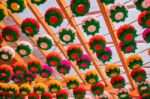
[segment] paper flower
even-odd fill
[[[98,53],[96,54],[98,59],[102,61],[104,63],[108,61],[110,61],[110,60],[112,57],[112,52],[110,48],[109,47],[105,47],[104,52],[100,53]]]
[[[27,5],[26,0],[16,0],[18,1],[14,0],[8,0],[7,3],[7,8],[13,13],[18,13],[23,12],[24,8],[25,9]]]
[[[76,32],[72,27],[68,26],[64,26],[62,27],[61,27],[58,33],[59,33],[59,39],[66,44],[73,43],[73,42],[75,39],[75,32]]]
[[[36,35],[37,34],[38,34],[40,28],[40,24],[39,23],[36,19],[32,18],[27,18],[24,20],[23,21],[21,25],[22,32],[26,35],[32,37]]]
[[[7,88],[7,84],[5,83],[0,82],[0,94],[1,94],[5,93]]]
[[[25,80],[31,82],[29,81],[34,81],[34,80],[37,76],[37,74],[35,74],[30,71],[26,71],[25,78]]]
[[[57,70],[60,74],[61,73],[65,75],[68,74],[71,68],[71,64],[70,61],[66,60],[62,60],[59,66],[57,66]]]
[[[46,93],[41,95],[41,99],[52,99],[53,98],[51,93],[50,92],[46,92]]]
[[[45,84],[41,83],[36,83],[33,88],[34,92],[35,93],[39,95],[40,95],[45,93],[47,89],[47,86]]]
[[[2,83],[4,79],[4,83],[6,80],[8,83],[10,79],[13,74],[13,70],[11,66],[4,64],[0,66],[0,80]]]
[[[119,4],[115,4],[111,6],[109,10],[110,10],[110,18],[111,18],[113,22],[118,22],[116,23],[121,22],[125,21],[125,20],[128,16],[128,11],[124,5]]]
[[[52,42],[49,36],[47,35],[43,35],[43,34],[39,36],[36,42],[37,42],[37,46],[41,49],[44,50],[48,50],[52,48]]]
[[[21,62],[17,62],[12,65],[14,73],[17,75],[24,75],[26,72],[27,67],[26,64],[25,64]]]
[[[21,95],[18,91],[14,96],[15,99],[25,99],[25,96]]]
[[[131,96],[130,96],[127,88],[123,88],[121,89],[120,89],[118,93],[117,92],[117,96],[120,98],[118,99],[132,99]]]
[[[0,17],[0,21],[4,20],[8,14],[6,6],[2,4],[0,4],[0,12],[1,10],[0,14],[1,16]]]
[[[113,87],[116,88],[120,89],[125,87],[125,80],[123,76],[120,75],[115,77],[110,79],[112,80],[110,81]]]
[[[150,1],[148,0],[133,0],[133,1],[135,4],[137,9],[141,11],[150,11]]]
[[[27,82],[26,80],[25,82],[25,75],[24,77],[25,73],[24,75],[20,74],[15,74],[12,76],[12,80],[17,84],[21,84]]]
[[[17,45],[16,52],[22,57],[24,57],[30,55],[33,50],[33,47],[29,42],[25,41],[21,41],[17,43]]]
[[[96,71],[92,70],[88,70],[85,74],[85,81],[86,79],[87,83],[92,84],[94,84],[98,82],[98,75]]]
[[[15,27],[17,26],[10,25],[5,27],[2,29],[2,35],[5,40],[11,42],[17,41],[19,38],[21,33],[19,29],[20,28]]]
[[[78,1],[74,0],[71,0],[70,5],[71,10],[74,15],[75,13],[75,16],[83,16],[89,12],[90,6],[90,1],[88,0],[83,0],[85,1],[81,0],[76,0]]]
[[[137,48],[137,44],[134,40],[134,42],[129,42],[131,43],[126,44],[122,42],[120,42],[120,45],[119,43],[121,50],[125,53],[123,54],[135,53],[135,52]]]
[[[91,86],[91,90],[93,95],[98,95],[98,96],[103,94],[104,90],[104,85],[102,83],[98,82],[99,83],[93,84]]]
[[[56,95],[57,99],[68,99],[69,94],[68,93],[66,90],[61,90],[57,92]]]
[[[47,24],[56,28],[56,27],[61,25],[63,21],[63,14],[60,8],[52,7],[48,9],[45,14],[45,20],[47,23]]]
[[[131,75],[135,82],[141,82],[145,81],[147,77],[146,76],[146,71],[144,69],[140,68],[137,69],[132,71],[131,74]]]
[[[62,85],[60,81],[53,79],[51,80],[49,80],[48,85],[49,90],[51,93],[55,93],[59,91],[60,90],[61,90]]]
[[[17,93],[19,90],[19,89],[18,85],[14,84],[8,84],[7,87],[7,89],[6,89],[8,93],[9,94],[13,95]]]
[[[146,28],[150,28],[150,11],[144,11],[140,13],[138,17],[138,23],[141,27]]]
[[[134,42],[135,38],[136,37],[137,37],[136,31],[137,32],[135,28],[134,27],[134,26],[127,24],[120,26],[118,30],[117,31],[117,36],[120,41],[126,44],[128,44],[132,42]]]
[[[31,93],[28,95],[28,99],[40,99],[40,96],[37,94],[32,92],[33,93]]]
[[[59,53],[57,52],[50,52],[46,57],[46,63],[50,66],[55,66],[53,67],[58,66],[59,66],[61,62],[61,57]]]
[[[43,69],[41,70],[40,75],[44,78],[48,78],[52,75],[53,71],[52,67],[51,67],[46,64],[44,66],[43,64]]]
[[[25,96],[29,94],[30,94],[31,90],[32,92],[32,87],[28,84],[22,84],[20,87],[20,94],[21,94]]]
[[[89,17],[85,18],[82,22],[82,26],[84,30],[84,32],[88,35],[96,35],[94,34],[99,33],[100,24],[97,18],[95,17]]]
[[[29,70],[34,73],[40,73],[43,68],[43,64],[42,64],[41,60],[37,59],[33,59],[29,61],[28,64],[28,70]]]
[[[78,45],[73,44],[71,45],[67,48],[67,54],[70,60],[74,61],[75,60],[79,59],[82,55],[83,51],[81,47]]]
[[[109,64],[105,67],[105,71],[107,75],[107,76],[112,78],[118,76],[120,73],[120,69],[118,65],[116,64]]]
[[[100,35],[94,35],[94,36],[90,38],[89,43],[90,48],[93,52],[102,53],[103,52],[106,45],[106,41],[104,37]]]
[[[142,34],[144,40],[148,43],[150,43],[150,28],[146,29],[145,29]]]
[[[32,3],[38,5],[44,4],[47,0],[31,0]]]
[[[9,46],[4,46],[0,48],[0,60],[2,60],[6,62],[7,61],[9,61],[15,57],[15,52],[13,48]]]
[[[143,61],[141,57],[138,55],[137,54],[129,56],[126,60],[127,64],[130,69],[137,69],[141,67],[142,67],[143,63]]]
[[[86,54],[82,54],[81,58],[76,61],[77,65],[78,65],[79,69],[83,69],[84,70],[89,68],[91,64],[91,60],[90,56]]]
[[[75,99],[84,99],[85,97],[86,91],[84,87],[80,86],[79,86],[73,90],[73,92]]]
[[[73,76],[70,76],[66,78],[66,83],[68,88],[71,89],[77,88],[79,85],[79,79],[77,77]]]

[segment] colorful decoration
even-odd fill
[[[135,53],[135,51],[137,48],[137,44],[134,40],[134,42],[129,42],[131,43],[126,44],[122,42],[119,43],[121,44],[119,44],[121,49],[124,53],[125,54],[131,53]]]
[[[73,14],[75,14],[75,16],[83,16],[89,12],[90,6],[90,1],[88,0],[83,0],[85,1],[81,0],[77,0],[79,1],[73,0],[71,0],[70,7]]]
[[[150,11],[144,11],[140,13],[138,17],[138,23],[141,27],[146,28],[150,28]]]
[[[114,4],[115,0],[101,0],[99,1],[106,4],[106,5],[110,4]]]
[[[116,88],[120,89],[125,87],[125,80],[123,76],[120,75],[115,77],[110,79],[112,80],[110,81],[113,87]]]
[[[26,8],[27,4],[25,0],[18,0],[20,1],[16,0],[18,1],[14,0],[8,0],[7,3],[7,8],[11,10],[12,13],[17,13],[24,12],[22,11]]]
[[[38,59],[33,59],[29,61],[28,64],[28,68],[31,72],[36,73],[40,73],[40,72],[43,68],[42,62]]]
[[[121,22],[125,21],[125,20],[128,16],[128,11],[124,5],[119,4],[115,4],[111,6],[109,10],[110,10],[110,18],[111,18],[113,22],[118,22],[116,23]]]
[[[123,88],[119,90],[117,96],[118,94],[119,99],[132,99],[130,96],[127,88]]]
[[[68,99],[69,94],[68,93],[66,90],[60,90],[59,93],[58,91],[56,95],[57,99]]]
[[[89,44],[90,48],[93,52],[102,53],[103,52],[106,45],[106,41],[104,37],[100,35],[95,35],[89,40]]]
[[[26,72],[27,67],[26,64],[25,64],[21,62],[17,62],[13,64],[13,70],[16,75],[24,75]]]
[[[15,74],[12,76],[12,79],[15,83],[20,84],[25,83],[25,80],[24,75],[19,74],[21,75]]]
[[[4,83],[0,82],[0,95],[4,93],[6,91],[7,85],[8,84]]]
[[[143,1],[139,0],[133,0],[133,1],[135,4],[137,9],[141,11],[150,11],[150,5],[149,0],[141,0]]]
[[[38,34],[40,28],[40,24],[39,23],[36,19],[32,18],[27,18],[24,20],[23,21],[21,25],[22,32],[26,35],[32,37],[36,35],[37,34]]]
[[[59,91],[59,89],[60,91],[62,86],[60,81],[53,79],[51,79],[48,83],[48,87],[50,92],[53,93],[55,93]]]
[[[134,42],[135,38],[136,37],[137,37],[136,31],[137,32],[135,28],[133,28],[135,27],[129,24],[125,24],[125,25],[120,26],[118,30],[117,31],[117,36],[120,41],[126,44],[129,44],[130,42]]]
[[[46,93],[41,95],[41,99],[52,99],[53,98],[50,92],[46,92]]]
[[[0,15],[0,21],[4,20],[6,18],[8,14],[6,6],[2,4],[0,4],[0,13],[1,17]]]
[[[63,14],[60,8],[52,7],[48,9],[45,14],[45,20],[47,23],[47,24],[56,28],[56,27],[61,25],[63,21]]]
[[[37,94],[32,92],[33,93],[31,93],[28,95],[28,99],[40,99],[40,96]]]
[[[140,94],[144,99],[148,99],[149,96],[150,98],[150,89],[149,82],[147,81],[143,82],[136,84],[138,85],[138,89]]]
[[[85,18],[82,22],[82,26],[84,30],[84,32],[88,35],[92,35],[92,36],[96,34],[97,33],[99,33],[100,24],[97,18],[95,17],[89,17]]]
[[[28,84],[22,84],[20,87],[20,94],[21,94],[25,96],[29,94],[30,94],[31,90],[32,92],[32,87]]]
[[[100,95],[99,99],[109,99],[109,97],[108,93],[104,92],[104,94],[102,95]]]
[[[40,71],[40,75],[44,78],[49,78],[51,75],[53,71],[52,67],[51,67],[46,64],[42,66],[44,67],[43,68],[41,72]]]
[[[31,0],[32,3],[38,5],[44,4],[47,0]]]
[[[50,52],[46,57],[46,63],[50,66],[55,66],[53,67],[58,66],[59,66],[61,62],[61,57],[59,53],[55,52]]]
[[[1,82],[6,82],[6,81],[9,82],[8,78],[9,80],[13,74],[13,70],[11,66],[4,64],[0,66],[0,78]],[[5,81],[3,81],[3,80],[4,80]]]
[[[98,96],[103,94],[104,90],[104,85],[102,83],[98,82],[99,83],[93,84],[91,86],[91,90],[93,94],[94,95],[98,95]]]
[[[47,88],[48,87],[44,84],[42,83],[36,83],[34,86],[34,93],[38,94],[39,95],[44,94],[46,92]]]
[[[25,80],[29,82],[34,81],[34,80],[37,76],[37,74],[34,74],[30,71],[26,71],[25,78]]]
[[[43,34],[39,36],[36,42],[37,42],[37,46],[41,49],[44,50],[48,50],[52,48],[52,42],[48,35],[43,35]]]
[[[105,67],[105,71],[108,77],[109,76],[111,78],[118,76],[120,73],[120,69],[118,65],[116,64],[109,64]]]
[[[96,54],[98,59],[102,61],[104,63],[108,61],[110,61],[110,60],[112,57],[112,52],[110,48],[109,47],[105,47],[104,52],[100,53],[98,53]]]
[[[2,44],[4,40],[3,36],[2,38],[2,33],[0,31],[0,44]]]
[[[150,43],[150,28],[146,29],[145,29],[142,34],[144,40],[148,43]]]
[[[76,61],[77,65],[78,65],[79,69],[83,69],[84,70],[89,68],[91,64],[91,60],[90,56],[86,54],[82,54],[81,58]]]
[[[129,68],[132,69],[137,69],[141,67],[142,67],[143,63],[143,61],[141,57],[139,55],[135,54],[136,55],[132,55],[128,57],[126,61]]]
[[[146,71],[144,69],[140,68],[137,69],[132,71],[131,74],[132,78],[136,81],[134,82],[141,82],[145,81],[147,77],[146,76]]]
[[[6,26],[6,27],[2,29],[2,35],[5,40],[11,42],[17,41],[19,38],[21,33],[20,32],[19,28],[15,27],[17,26],[10,25],[8,26]]]
[[[71,68],[71,64],[70,61],[66,60],[62,60],[59,66],[57,66],[57,70],[60,74],[61,73],[65,75],[68,74]]]
[[[59,32],[59,39],[66,44],[73,43],[73,42],[75,38],[75,32],[76,32],[72,27],[68,26],[64,26],[59,30],[58,34]]]
[[[93,84],[94,84],[98,82],[98,76],[97,72],[93,70],[90,70],[86,72],[85,75],[85,80],[88,82],[86,83]]]
[[[19,89],[18,85],[14,84],[8,84],[7,87],[7,89],[6,89],[8,93],[9,94],[13,95],[17,93],[19,90]]]
[[[30,55],[33,50],[33,47],[29,42],[25,41],[21,41],[17,43],[17,45],[16,52],[22,57],[24,57]]]
[[[82,55],[83,51],[81,47],[78,45],[73,44],[71,45],[67,48],[67,54],[70,60],[74,61],[75,60],[79,59]]]
[[[18,92],[14,95],[14,98],[17,99],[24,99],[25,97]]]
[[[69,76],[69,78],[68,76],[66,80],[67,86],[70,90],[71,89],[77,88],[79,85],[79,79],[77,77],[73,76]]]
[[[15,57],[15,52],[13,48],[9,46],[4,46],[0,48],[0,60],[2,60],[6,62],[7,61],[9,61]]]
[[[79,86],[73,90],[73,92],[75,99],[84,99],[85,97],[86,91],[84,87],[80,86]]]

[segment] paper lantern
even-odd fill
[[[25,81],[29,82],[34,81],[37,76],[37,74],[33,73],[30,71],[26,71],[25,77]]]
[[[91,90],[93,95],[98,95],[98,96],[103,94],[104,90],[104,86],[103,83],[97,82],[99,83],[93,84],[91,86]]]
[[[58,33],[59,33],[59,38],[62,42],[66,44],[73,43],[73,42],[75,39],[75,32],[76,32],[72,27],[66,26],[62,26],[64,27],[61,27]]]
[[[90,1],[88,0],[83,0],[85,1],[81,0],[71,0],[70,5],[71,10],[74,15],[75,13],[75,16],[83,16],[89,12],[90,6]]]
[[[140,13],[138,17],[138,23],[141,27],[146,28],[150,28],[150,11],[144,11]]]
[[[40,28],[40,24],[39,23],[36,19],[32,18],[27,18],[24,20],[23,21],[21,25],[22,32],[26,35],[30,37],[32,37],[36,35],[37,34],[38,34]]]
[[[74,76],[70,76],[66,78],[67,87],[70,89],[73,89],[78,87],[79,85],[79,79],[76,77]]]
[[[61,62],[61,57],[59,53],[57,52],[50,52],[46,57],[46,63],[50,66],[55,66],[53,67],[58,66],[59,66]]]
[[[21,62],[18,62],[14,63],[12,67],[13,67],[13,70],[16,75],[24,75],[26,72],[27,67],[26,64],[25,64]]]
[[[97,33],[99,33],[100,24],[97,18],[95,17],[89,17],[85,18],[82,22],[82,26],[84,30],[84,32],[88,35],[92,35],[92,36],[96,34]]]
[[[86,72],[85,75],[85,80],[88,82],[86,83],[93,84],[94,84],[98,82],[98,76],[97,72],[93,70],[90,70]]]
[[[116,64],[109,64],[105,67],[105,71],[107,75],[107,76],[112,78],[118,76],[120,73],[120,69],[118,65]]]
[[[47,23],[49,25],[56,28],[56,27],[61,25],[63,21],[63,14],[60,8],[52,7],[48,9],[45,14],[45,20]]]
[[[61,90],[62,85],[60,81],[54,79],[50,79],[52,80],[49,80],[48,85],[49,91],[52,93],[56,93],[60,90]]]
[[[68,93],[66,90],[60,90],[60,91],[56,93],[56,95],[57,99],[68,99],[69,94]]]
[[[44,66],[43,64],[43,69],[41,70],[40,75],[44,78],[48,78],[52,75],[53,71],[52,67],[51,67],[46,64]]]
[[[102,53],[103,52],[106,45],[106,41],[104,37],[100,35],[94,35],[94,36],[90,38],[89,43],[90,48],[93,52]]]
[[[28,84],[22,84],[20,87],[20,94],[24,95],[25,96],[31,93],[32,89],[32,87]]]
[[[150,11],[150,5],[149,0],[133,0],[133,1],[135,4],[137,9],[141,11]]]
[[[20,74],[21,75],[15,74],[12,76],[12,80],[17,84],[21,84],[27,82],[25,79],[25,76]]]
[[[79,86],[73,90],[74,98],[77,99],[84,99],[85,97],[86,91],[84,87],[80,86]]]
[[[48,87],[44,84],[42,83],[36,83],[33,88],[34,93],[35,93],[39,95],[44,94],[46,92],[47,88]]]

